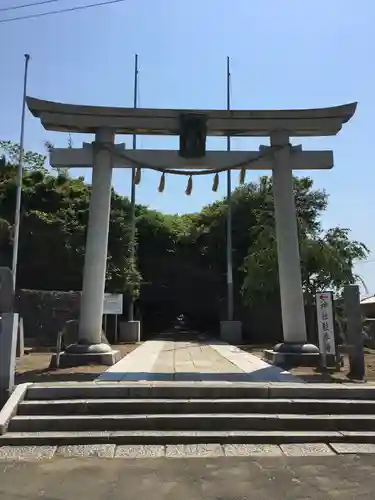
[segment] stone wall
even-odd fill
[[[24,334],[26,339],[37,339],[40,345],[52,346],[56,344],[57,334],[68,319],[77,319],[79,314],[80,298],[80,292],[74,292],[27,290],[20,290],[17,295],[17,310],[23,319],[24,325]]]

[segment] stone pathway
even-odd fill
[[[279,368],[268,364],[259,358],[236,347],[223,342],[206,340],[196,341],[180,341],[160,339],[146,342],[98,377],[98,381],[210,381],[233,382],[268,382],[272,381],[289,382],[302,382],[302,380]]]

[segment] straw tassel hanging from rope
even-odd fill
[[[139,185],[141,181],[141,168],[138,167],[136,170],[135,176],[135,180],[134,181],[136,185]]]
[[[187,187],[185,193],[186,195],[190,196],[192,191],[193,184],[192,175],[190,175],[188,180]]]
[[[165,187],[165,173],[163,173],[161,177],[158,189],[159,192],[163,192]]]
[[[219,175],[217,172],[214,177],[212,189],[212,191],[216,192],[218,188],[219,184]]]
[[[245,183],[246,173],[246,168],[242,167],[244,168],[241,168],[240,175],[240,184],[244,184]]]

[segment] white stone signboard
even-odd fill
[[[318,324],[319,346],[324,362],[327,355],[335,355],[336,353],[334,330],[333,303],[333,297],[332,292],[322,292],[316,294],[317,320]]]
[[[106,315],[121,315],[123,311],[123,295],[121,294],[115,294],[105,293],[104,296],[104,303],[103,314]]]

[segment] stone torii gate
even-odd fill
[[[45,129],[73,133],[95,133],[95,148],[87,144],[81,149],[53,149],[50,159],[51,165],[58,167],[93,167],[92,188],[84,268],[78,343],[70,347],[68,355],[73,357],[79,355],[88,360],[94,356],[106,364],[114,363],[116,356],[110,347],[101,343],[101,335],[111,194],[111,180],[113,167],[131,168],[133,161],[138,165],[178,169],[217,169],[236,165],[240,168],[256,170],[272,170],[283,332],[284,342],[275,347],[275,351],[287,356],[301,358],[301,354],[317,356],[319,352],[316,346],[307,344],[307,340],[293,184],[292,170],[328,169],[333,167],[333,151],[302,151],[301,146],[291,147],[290,137],[330,136],[338,133],[344,123],[348,122],[355,112],[356,103],[321,109],[261,111],[185,110],[95,107],[57,103],[28,97],[27,102],[29,109],[34,116],[39,117]],[[156,150],[136,150],[126,151],[126,159],[116,152],[122,147],[114,144],[115,134],[180,135],[180,151]],[[253,136],[270,138],[270,147],[260,146],[261,155],[257,152],[229,151],[205,151],[205,135],[246,137]]]

